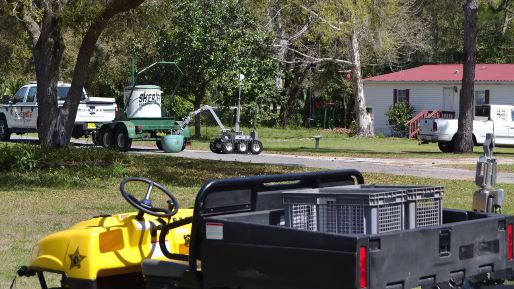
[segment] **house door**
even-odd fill
[[[457,94],[455,93],[454,88],[443,88],[443,104],[442,109],[445,111],[452,111],[456,112],[456,117],[457,115],[457,111],[458,101],[456,97]]]

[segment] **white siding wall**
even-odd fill
[[[450,88],[457,87],[460,92],[461,87],[460,83],[382,83],[364,82],[364,90],[366,101],[366,105],[373,108],[375,134],[391,135],[391,130],[385,113],[393,103],[393,94],[394,89],[409,89],[410,93],[409,100],[416,113],[423,110],[439,110],[443,109],[443,88]],[[514,105],[514,84],[475,84],[475,90],[490,90],[490,104],[507,104]],[[458,116],[458,103],[459,93],[455,91],[455,110]]]

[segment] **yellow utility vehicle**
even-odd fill
[[[141,264],[143,260],[152,259],[160,260],[170,258],[187,260],[187,257],[191,227],[192,209],[179,209],[179,204],[169,190],[162,185],[144,178],[129,178],[121,181],[120,188],[122,196],[139,212],[111,215],[101,215],[85,221],[78,223],[66,230],[49,235],[38,242],[34,247],[30,266],[20,268],[18,274],[24,276],[37,275],[43,289],[48,288],[43,272],[57,273],[62,275],[61,287],[77,289],[82,288],[144,288],[141,272]],[[133,182],[148,184],[144,199],[139,200],[126,190],[126,185]],[[154,187],[166,195],[168,208],[160,208],[152,206],[151,198]],[[167,234],[158,235],[164,229]]]

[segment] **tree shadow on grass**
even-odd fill
[[[220,161],[210,160],[200,160],[181,158],[168,158],[163,162],[162,158],[147,156],[143,162],[145,165],[141,166],[139,170],[140,175],[154,178],[155,181],[183,186],[195,186],[199,187],[208,180],[223,178],[248,176],[268,174],[275,174],[305,171],[306,169],[296,166],[283,166]]]

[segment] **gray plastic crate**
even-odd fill
[[[292,228],[314,231],[348,234],[374,234],[402,230],[404,226],[403,218],[404,212],[404,203],[406,199],[406,191],[397,189],[391,190],[386,190],[382,188],[366,188],[354,187],[353,189],[343,186],[308,190],[284,192],[285,220],[286,225]]]
[[[343,187],[347,190],[364,189],[373,189],[396,190],[394,189],[405,190],[407,194],[404,209],[405,214],[404,221],[405,229],[410,229],[442,224],[442,216],[443,204],[444,188],[440,186],[426,186],[404,185],[391,185],[369,184],[367,185],[355,185]]]
[[[442,216],[443,204],[444,188],[440,186],[422,186],[404,185],[406,186],[398,185],[376,185],[372,184],[370,185],[362,185],[361,188],[372,188],[395,189],[405,190],[407,192],[407,196],[405,204],[405,221],[404,219],[405,229],[410,229],[442,224]]]

